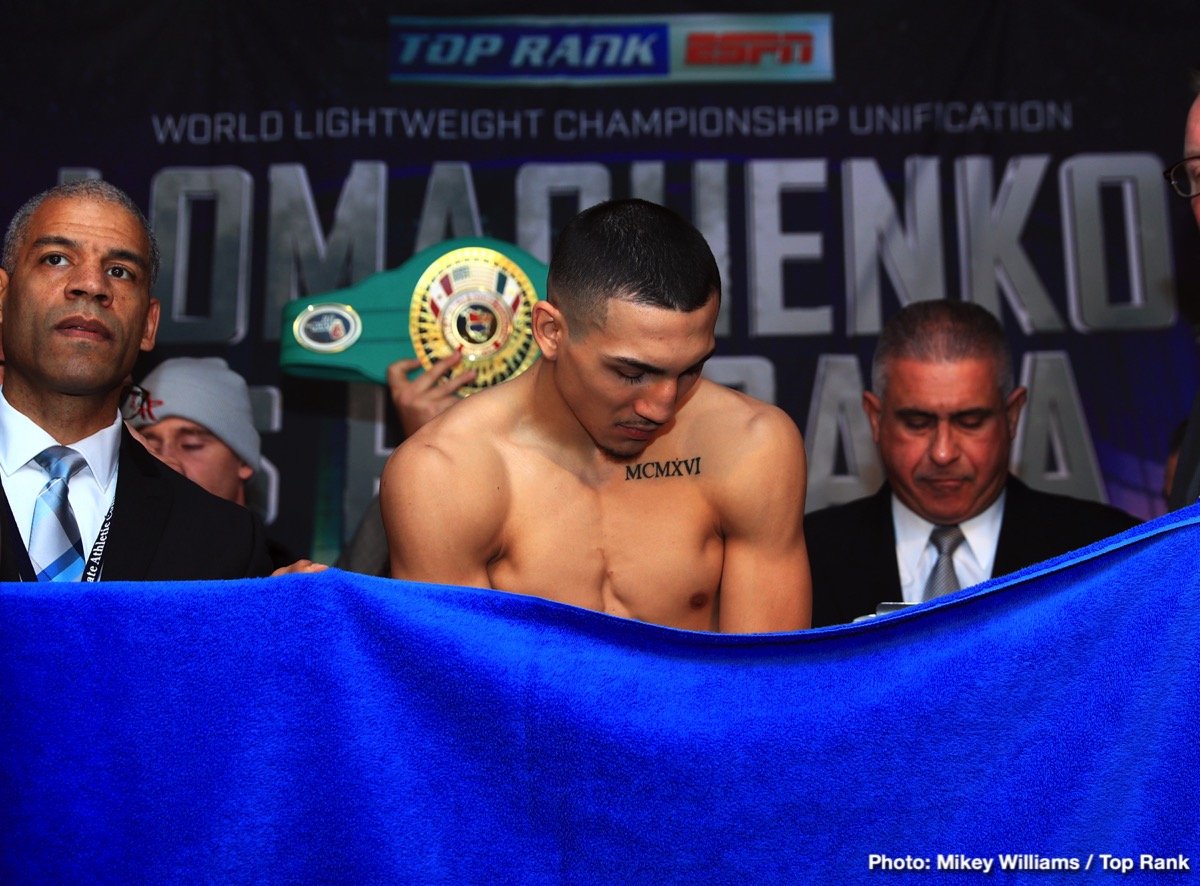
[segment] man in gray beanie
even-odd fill
[[[144,436],[147,447],[168,464],[212,494],[260,512],[260,517],[267,518],[263,478],[260,438],[254,425],[248,386],[243,378],[228,367],[224,359],[215,357],[199,358],[181,357],[166,360],[147,375],[140,386],[146,394],[136,413],[127,421]],[[290,551],[268,537],[267,546],[276,572],[311,571],[325,567],[299,559]]]
[[[141,386],[147,393],[147,399],[130,422],[144,436],[150,449],[170,463],[175,462],[183,474],[209,492],[243,506],[247,505],[246,485],[261,469],[260,438],[254,426],[247,384],[242,377],[230,369],[223,358],[197,358],[181,357],[165,360],[145,378]]]

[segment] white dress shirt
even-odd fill
[[[49,446],[59,445],[47,432],[9,404],[0,387],[0,478],[17,526],[27,549],[36,499],[47,481],[47,473],[32,459]],[[114,500],[122,422],[118,413],[111,425],[69,446],[84,457],[86,464],[71,478],[68,488],[68,498],[79,528],[85,559],[91,551],[106,515]]]
[[[896,537],[896,555],[904,603],[922,602],[924,590],[937,558],[937,552],[929,538],[935,525],[914,513],[893,494],[892,499],[892,513]],[[992,575],[1006,492],[1002,491],[996,501],[981,513],[959,525],[966,539],[955,551],[952,557],[960,587],[965,588],[988,579]]]

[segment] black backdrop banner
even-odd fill
[[[288,301],[355,284],[446,238],[485,236],[511,242],[546,261],[555,232],[576,210],[608,197],[640,196],[667,204],[695,221],[718,256],[726,289],[711,376],[781,405],[805,433],[810,463],[809,508],[869,493],[881,477],[859,401],[875,337],[885,317],[915,298],[971,299],[992,309],[1005,324],[1029,398],[1013,468],[1035,486],[1111,501],[1142,517],[1161,513],[1161,465],[1171,430],[1183,419],[1196,390],[1198,239],[1187,205],[1168,191],[1160,171],[1179,157],[1200,28],[1184,3],[1007,2],[898,4],[864,0],[849,10],[807,4],[646,4],[584,17],[474,3],[447,4],[445,18],[418,18],[409,4],[356,3],[279,11],[274,4],[107,4],[70,12],[6,14],[0,130],[5,174],[0,184],[0,213],[7,220],[24,199],[60,180],[100,176],[127,190],[149,214],[164,253],[160,345],[138,365],[139,377],[169,355],[222,355],[251,382],[274,483],[273,534],[297,549],[331,560],[366,504],[399,433],[381,387],[288,377],[279,371],[280,316]]]

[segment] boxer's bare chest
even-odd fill
[[[610,470],[583,477],[545,458],[533,457],[517,460],[510,469],[511,499],[499,554],[488,567],[493,586],[648,621],[696,629],[714,629],[723,558],[723,543],[719,530],[719,517],[713,504],[713,478],[705,474],[707,466],[702,453],[680,454],[668,451],[610,465]]]

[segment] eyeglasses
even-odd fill
[[[120,409],[122,417],[125,421],[131,421],[139,417],[149,417],[150,399],[150,391],[136,384],[131,384],[126,387],[121,399]]]
[[[1190,156],[1176,163],[1164,171],[1163,176],[1170,184],[1173,190],[1182,197],[1190,199],[1200,194],[1200,156]]]

